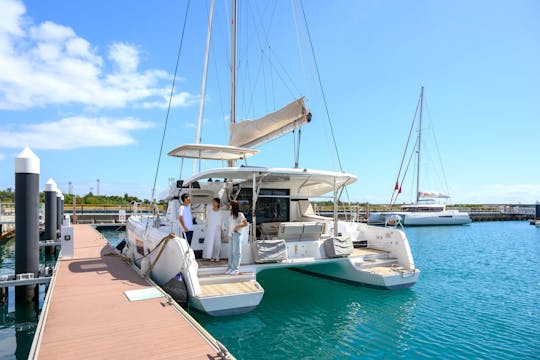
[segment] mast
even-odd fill
[[[196,143],[198,145],[201,141],[201,129],[204,112],[205,91],[206,87],[207,73],[209,53],[211,37],[212,28],[213,20],[213,15],[215,0],[212,0],[210,8],[209,18],[208,23],[208,28],[206,44],[206,48],[204,66],[202,82],[201,96],[199,110],[198,120],[197,124]],[[194,159],[193,168],[193,174],[196,170],[197,159]],[[199,162],[199,171],[200,169],[200,160]]]
[[[236,66],[236,40],[236,17],[237,13],[236,6],[236,0],[232,0],[232,18],[231,41],[231,105],[230,122],[235,124],[236,120]]]
[[[423,101],[424,86],[421,87],[420,102],[419,122],[418,137],[417,162],[417,174],[416,195],[416,203],[418,203],[419,202],[420,186],[419,187],[420,181],[420,175],[421,147],[421,143],[422,123]]]
[[[236,0],[232,0],[232,8],[231,35],[231,102],[230,119],[230,123],[233,124],[236,122],[236,59],[236,42],[237,38],[236,33],[236,21],[237,13],[236,4]],[[234,166],[235,162],[234,160],[228,160],[228,166],[230,167]]]

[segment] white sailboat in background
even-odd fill
[[[407,226],[459,225],[469,224],[471,220],[468,213],[453,209],[451,210],[446,209],[446,204],[441,202],[439,199],[450,199],[449,194],[438,192],[426,192],[420,191],[421,150],[422,138],[422,121],[424,97],[424,88],[422,85],[417,111],[419,114],[419,120],[416,143],[411,150],[417,154],[416,185],[416,203],[410,204],[402,205],[400,211],[376,212],[370,213],[368,219],[368,223],[373,224],[395,225],[400,224]],[[400,181],[400,175],[407,152],[407,148],[410,141],[411,131],[402,159],[402,161],[390,203],[390,207],[394,206],[398,196],[401,192],[403,182],[407,173],[408,164],[404,172],[403,176]],[[413,121],[413,126],[416,119],[416,112]]]
[[[160,285],[175,292],[184,286],[191,306],[215,316],[242,313],[257,307],[265,291],[257,281],[259,271],[281,268],[292,268],[338,281],[387,289],[407,288],[415,284],[420,272],[415,266],[407,238],[400,230],[338,220],[337,204],[343,189],[358,179],[354,175],[342,172],[296,168],[285,168],[249,166],[247,158],[256,155],[259,151],[252,148],[309,123],[312,118],[301,97],[283,108],[257,120],[235,122],[235,48],[236,6],[233,0],[231,80],[232,90],[230,136],[229,145],[187,144],[171,150],[167,155],[175,157],[228,163],[228,167],[218,167],[205,170],[171,184],[167,198],[169,205],[166,217],[136,215],[130,217],[127,226],[127,245],[122,252]],[[233,199],[239,202],[249,224],[240,237],[242,251],[240,275],[225,275],[226,261],[213,262],[195,258],[195,253],[203,248],[205,240],[206,209],[215,197],[221,200],[223,216],[228,216],[227,204]],[[178,198],[183,194],[190,194],[193,216],[195,220],[193,241],[190,247],[185,239],[177,217]],[[316,216],[309,199],[329,195],[335,201],[333,218]],[[219,259],[226,258],[228,244],[224,243]],[[244,163],[240,167],[235,164],[240,161]]]

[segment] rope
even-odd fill
[[[317,61],[315,55],[314,49],[307,21],[306,15],[304,10],[303,1],[300,1],[302,12],[310,46],[313,59],[321,92],[322,93],[323,101],[327,117],[336,154],[339,166],[340,171],[343,172],[343,169],[339,153],[332,123],[324,90]]]
[[[318,65],[315,54],[311,36],[302,0],[300,0],[300,4],[305,25],[310,47],[316,71],[319,85],[321,92],[330,130],[335,152],[339,167],[339,169],[342,173],[344,171],[339,153],[339,151],[336,140],[333,126],[324,89],[322,82]],[[350,202],[350,197],[347,186],[343,186],[347,197],[348,202]]]
[[[185,31],[187,21],[187,17],[189,8],[190,0],[187,0],[187,4],[181,36],[180,43],[177,55],[177,59],[173,79],[168,105],[162,137],[156,170],[153,184],[152,193],[151,199],[154,199],[157,180],[163,148],[167,126],[170,113],[176,80],[179,64],[180,56],[182,48]]]
[[[419,97],[417,104],[409,132],[409,133],[403,154],[399,170],[398,171],[396,182],[389,205],[392,206],[397,199],[398,194],[399,195],[400,191],[405,175],[403,177],[400,184],[399,180],[400,176],[408,149],[412,133],[415,123],[417,115],[420,105],[420,99]],[[407,172],[410,163],[410,159],[406,169]],[[416,148],[416,144],[413,148]],[[395,194],[395,199],[393,198]],[[397,195],[396,193],[397,190]]]
[[[163,238],[158,244],[152,251],[153,251],[163,243],[158,254],[156,258],[149,268],[144,274],[146,276],[152,271],[155,265],[158,261],[164,250],[169,240],[175,238],[177,234],[171,233]]]

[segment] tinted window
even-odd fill
[[[284,222],[289,221],[290,198],[289,198],[289,189],[260,189],[256,211],[258,224],[269,222]],[[240,192],[237,198],[240,204],[240,209],[245,215],[248,222],[252,223],[251,209],[252,207],[252,194],[253,190],[249,188],[243,188]]]

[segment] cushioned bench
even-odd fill
[[[280,239],[295,241],[300,240],[315,240],[319,239],[323,231],[323,223],[317,222],[293,222],[289,223],[281,223],[278,230],[277,237]]]

